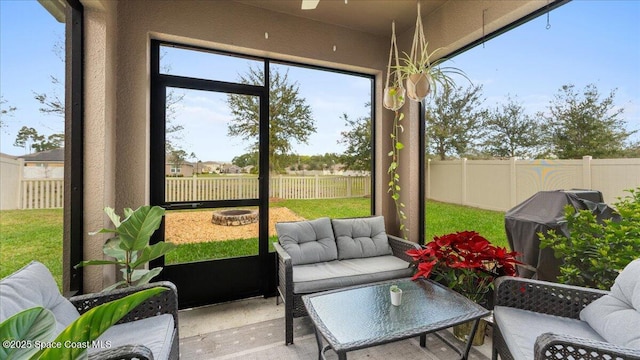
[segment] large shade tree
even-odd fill
[[[506,102],[489,111],[486,119],[483,124],[486,133],[486,137],[483,146],[486,152],[492,156],[497,157],[534,157],[540,153],[544,140],[543,140],[541,128],[534,118],[525,113],[525,108],[513,98],[509,97]]]
[[[345,165],[347,169],[356,170],[371,170],[372,152],[372,139],[371,116],[360,117],[356,119],[352,119],[346,113],[341,116],[349,130],[341,131],[341,137],[338,141],[339,144],[344,144],[346,148],[341,158],[341,162]],[[366,109],[370,108],[370,103],[366,103]]]
[[[548,112],[538,114],[545,122],[545,131],[552,148],[552,152],[561,159],[577,159],[590,154],[595,158],[612,158],[624,156],[627,150],[626,142],[635,131],[627,130],[626,123],[621,117],[623,113],[623,108],[615,106],[614,102],[616,90],[612,90],[607,97],[602,98],[595,84],[588,84],[581,92],[576,89],[574,85],[563,85],[548,106]]]
[[[482,120],[487,114],[481,107],[483,101],[481,85],[471,85],[467,88],[444,86],[440,95],[427,102],[426,109],[426,131],[428,145],[431,152],[443,160],[452,155],[462,156],[473,150],[483,136],[482,127]]]
[[[270,72],[269,105],[269,157],[270,171],[276,172],[282,171],[287,164],[283,160],[291,154],[294,142],[306,144],[310,135],[316,131],[315,121],[312,116],[311,108],[300,94],[298,84],[288,79],[288,72],[282,73],[273,67]],[[250,144],[247,150],[251,152],[259,152],[259,126],[260,104],[259,98],[250,96],[235,94],[228,94],[227,101],[232,117],[228,125],[228,135],[238,137]],[[240,75],[239,82],[244,84],[261,85],[265,83],[263,70],[257,67],[250,67],[246,74]]]

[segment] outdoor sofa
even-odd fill
[[[640,258],[630,263],[618,276],[610,291],[605,291],[522,278],[502,277],[495,280],[495,299],[493,337],[493,360],[499,355],[501,359],[629,359],[640,360]]]
[[[308,221],[282,222],[276,224],[278,242],[274,244],[277,255],[278,291],[285,304],[285,344],[293,344],[293,318],[308,315],[301,299],[302,295],[346,287],[412,276],[413,270],[410,266],[411,258],[405,254],[406,250],[420,247],[416,244],[385,233],[384,219],[381,215],[362,218],[330,219],[326,217]]]
[[[134,309],[116,324],[105,331],[97,340],[96,344],[106,344],[103,349],[88,348],[89,359],[160,359],[179,359],[178,326],[178,303],[176,286],[169,282],[159,282],[132,288],[126,288],[100,293],[77,296],[69,299],[62,296],[51,273],[43,264],[34,261],[0,281],[0,322],[23,310],[38,306],[44,307],[52,312],[56,321],[56,332],[59,333],[83,313],[98,305],[121,298],[137,291],[159,286],[170,289],[147,300]]]

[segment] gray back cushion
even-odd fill
[[[343,219],[333,219],[332,222],[338,249],[338,259],[343,259],[362,258],[387,255],[393,254],[392,253],[385,230],[384,219],[383,215],[374,217]]]
[[[1,322],[21,311],[38,306],[44,307],[52,312],[56,320],[56,326],[57,332],[60,332],[73,321],[80,316],[78,312],[71,302],[60,294],[59,290],[55,281],[49,270],[43,264],[34,261],[0,281],[0,322]]]
[[[326,217],[309,221],[287,222],[280,222],[275,225],[280,245],[284,248],[291,257],[292,265],[298,265],[337,260],[337,249],[330,219]]]
[[[584,308],[580,313],[580,319],[587,322],[596,332],[609,342],[619,345],[636,349],[640,349],[640,303],[640,258],[628,264],[616,279],[610,293],[596,300]]]

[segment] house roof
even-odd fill
[[[23,159],[27,162],[64,162],[64,151],[63,147],[58,149],[48,150],[31,154],[15,157],[18,159]]]

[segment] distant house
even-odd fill
[[[15,157],[17,160],[22,159],[24,162],[24,170],[23,174],[24,178],[64,178],[64,151],[63,147],[58,149],[48,150],[31,154]]]
[[[179,165],[167,163],[165,165],[165,172],[166,176],[185,177],[190,177],[194,175],[195,169],[195,165],[189,162],[185,162]]]

